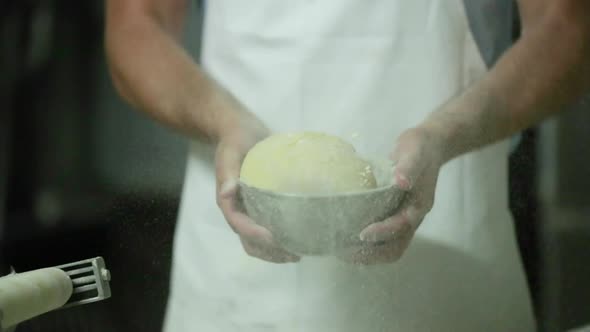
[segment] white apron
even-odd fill
[[[423,223],[405,256],[396,264],[368,267],[351,266],[331,258],[304,258],[299,264],[275,265],[246,256],[237,237],[228,227],[216,205],[212,149],[195,142],[191,148],[175,242],[171,291],[165,327],[166,332],[295,331],[299,332],[534,331],[534,321],[507,200],[507,169],[508,143],[504,142],[453,160],[442,169],[437,189],[435,206]],[[386,156],[393,147],[394,139],[405,129],[417,124],[439,105],[462,90],[487,71],[469,30],[462,2],[458,0],[292,0],[216,0],[207,2],[202,62],[208,72],[275,131],[316,130],[338,135],[353,142],[361,153]]]

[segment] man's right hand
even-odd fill
[[[241,209],[238,199],[238,181],[242,162],[249,149],[269,134],[268,129],[257,119],[251,114],[245,112],[240,114],[239,119],[221,130],[215,156],[217,187],[217,203],[229,225],[240,237],[244,249],[250,256],[274,263],[285,263],[298,262],[300,258],[282,249],[275,241],[269,230],[257,224]]]
[[[281,250],[275,243],[269,231],[253,222],[239,207],[237,197],[239,173],[244,156],[255,143],[268,135],[268,131],[254,115],[245,111],[238,102],[198,66],[180,43],[183,19],[187,15],[188,2],[184,0],[108,0],[107,5],[106,46],[110,72],[119,93],[134,106],[148,114],[158,121],[190,137],[216,143],[217,202],[229,224],[240,237],[245,249],[250,255],[272,262],[294,262],[300,258]]]

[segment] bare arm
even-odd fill
[[[394,175],[399,186],[408,191],[404,202],[395,215],[384,221],[370,225],[359,236],[368,244],[348,260],[363,264],[389,263],[399,259],[409,244],[416,230],[434,204],[435,191],[440,168],[446,162],[453,158],[505,138],[559,111],[582,95],[590,86],[590,19],[590,3],[586,0],[519,0],[524,27],[522,37],[484,78],[432,114],[418,127],[407,130],[398,137],[392,157],[397,166]],[[381,243],[378,247],[373,246],[375,242]]]
[[[136,108],[145,112],[158,121],[194,138],[199,138],[216,144],[215,159],[217,194],[217,203],[229,225],[239,236],[245,250],[249,255],[277,263],[296,262],[299,258],[279,247],[268,230],[258,225],[243,212],[237,202],[237,182],[242,161],[249,148],[268,134],[268,129],[251,113],[247,111],[227,92],[206,75],[184,50],[179,42],[188,0],[107,0],[106,45],[110,71],[119,93]]]
[[[110,71],[114,82],[120,94],[136,108],[145,112],[158,121],[183,133],[192,137],[215,141],[219,140],[223,131],[232,126],[239,116],[237,103],[226,92],[221,89],[203,72],[179,43],[189,0],[108,0],[106,10],[106,25],[105,42]]]
[[[445,161],[457,156],[505,138],[561,110],[574,101],[590,88],[590,2],[583,0],[519,0],[523,26],[522,37],[500,60],[488,75],[463,94],[442,107],[440,111],[434,113],[421,125],[442,135],[446,144]]]

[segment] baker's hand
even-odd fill
[[[410,243],[417,228],[433,206],[435,190],[439,171],[444,162],[442,150],[444,142],[433,133],[425,129],[412,128],[406,131],[399,136],[391,157],[395,165],[394,177],[397,185],[407,192],[406,197],[396,214],[387,220],[370,225],[361,232],[360,237],[363,244],[353,255],[346,258],[347,261],[357,264],[368,265],[390,263],[397,261],[402,255]]]
[[[238,182],[242,161],[251,147],[270,133],[253,115],[245,115],[234,125],[223,130],[218,143],[215,156],[217,188],[217,203],[229,225],[239,236],[245,251],[251,256],[275,263],[286,263],[299,261],[299,257],[289,253],[277,245],[270,231],[263,227],[258,225],[248,217],[241,207],[238,197]]]

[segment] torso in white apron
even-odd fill
[[[165,329],[170,332],[199,331],[213,332],[248,331],[354,332],[427,331],[532,331],[534,326],[525,279],[520,263],[507,200],[507,142],[455,159],[443,168],[437,189],[435,206],[420,228],[412,244],[401,261],[395,264],[372,267],[351,266],[331,258],[304,258],[299,264],[275,265],[248,257],[216,206],[211,149],[195,142],[191,148],[176,237],[170,300]],[[416,125],[430,112],[485,73],[485,66],[471,35],[462,2],[457,0],[370,1],[348,0],[217,0],[207,2],[202,64],[210,74],[275,131],[316,130],[335,134],[352,141],[361,153],[386,156],[393,147],[394,140],[404,129]]]

